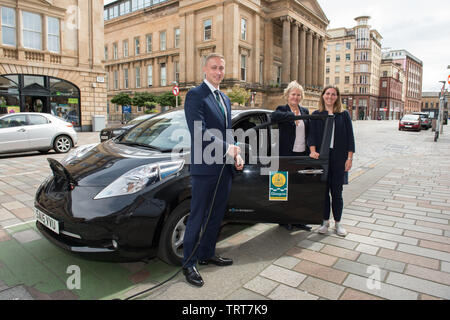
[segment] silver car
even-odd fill
[[[47,113],[14,113],[0,116],[0,153],[8,153],[28,151],[35,151],[46,152],[53,148],[58,153],[65,153],[78,143],[78,136],[71,123],[67,122],[63,119]]]

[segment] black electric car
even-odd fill
[[[35,199],[35,210],[38,228],[44,236],[59,247],[97,260],[120,261],[132,261],[157,256],[170,264],[180,264],[182,259],[183,239],[190,208],[191,189],[189,169],[189,158],[190,137],[183,110],[174,110],[154,117],[141,123],[122,135],[97,145],[80,146],[60,162],[49,158],[52,174],[38,188]],[[307,157],[279,157],[277,151],[278,146],[277,123],[264,128],[265,123],[270,122],[270,110],[232,110],[233,129],[256,133],[252,135],[244,135],[245,168],[234,175],[227,211],[224,222],[276,223],[289,224],[303,223],[318,224],[322,223],[322,216],[328,166],[328,152],[331,135],[331,124],[328,119],[312,121],[326,121],[324,139],[318,160]]]

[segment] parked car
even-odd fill
[[[0,116],[0,153],[8,153],[30,151],[48,152],[50,149],[54,149],[57,153],[65,153],[78,143],[78,136],[71,123],[67,122],[63,119],[47,113],[17,113]]]
[[[420,115],[408,114],[402,117],[399,121],[399,130],[413,130],[420,131],[421,129],[421,120]]]
[[[183,253],[183,239],[190,210],[191,188],[189,169],[190,137],[183,109],[166,112],[140,123],[121,136],[99,144],[81,146],[68,155],[61,163],[53,159],[49,159],[52,174],[38,188],[35,199],[35,211],[37,218],[37,227],[44,236],[58,246],[75,253],[99,260],[118,261],[132,261],[157,256],[171,264],[181,264]],[[234,174],[225,222],[268,223],[294,224],[299,223],[322,224],[328,165],[329,146],[332,126],[330,117],[320,152],[320,159],[313,159],[307,156],[299,157],[278,157],[275,130],[259,130],[260,136],[255,134],[253,143],[243,144],[241,149],[249,151],[244,155],[246,163],[245,169]],[[232,110],[232,128],[246,130],[269,121],[271,110]],[[289,201],[269,201],[270,183],[279,187],[270,176],[261,172],[269,169],[272,163],[274,172],[288,172],[286,196]],[[251,161],[253,155],[257,148],[260,156],[257,161]]]
[[[101,130],[100,135],[100,141],[103,142],[114,137],[118,136],[122,134],[134,126],[143,121],[151,118],[157,114],[155,113],[153,114],[147,114],[140,116],[137,117],[129,121],[124,125],[119,127],[115,127],[105,128]]]
[[[419,115],[421,119],[421,125],[422,129],[423,129],[427,130],[432,127],[432,120],[430,117],[428,113],[422,112],[413,112],[414,115]]]

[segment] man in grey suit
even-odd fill
[[[211,206],[215,188],[224,162],[229,163],[234,163],[237,170],[243,170],[243,161],[240,155],[240,148],[234,145],[234,139],[231,133],[231,103],[229,98],[219,90],[219,86],[224,77],[225,71],[225,61],[223,56],[215,53],[206,57],[203,68],[206,77],[201,85],[190,90],[187,94],[184,107],[187,122],[191,136],[191,163],[190,167],[192,187],[191,209],[186,228],[183,245],[184,249],[183,272],[188,282],[196,286],[202,286],[204,282],[196,267],[197,260],[201,265],[214,264],[220,266],[227,266],[233,263],[232,259],[220,257],[215,254],[215,247],[220,226],[224,216],[231,186],[232,174],[232,164],[226,164],[219,184],[211,216],[196,253],[192,254],[199,237],[200,231],[204,225]],[[213,150],[209,156],[204,150]],[[227,157],[231,157],[232,161],[226,161]]]

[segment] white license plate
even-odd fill
[[[413,126],[409,125],[405,125],[406,128],[411,128]]]
[[[34,207],[35,211],[36,219],[48,228],[58,234],[59,234],[59,222],[56,220],[50,217],[38,209]]]
[[[104,135],[103,135],[102,134],[101,139],[109,139],[109,137]]]

